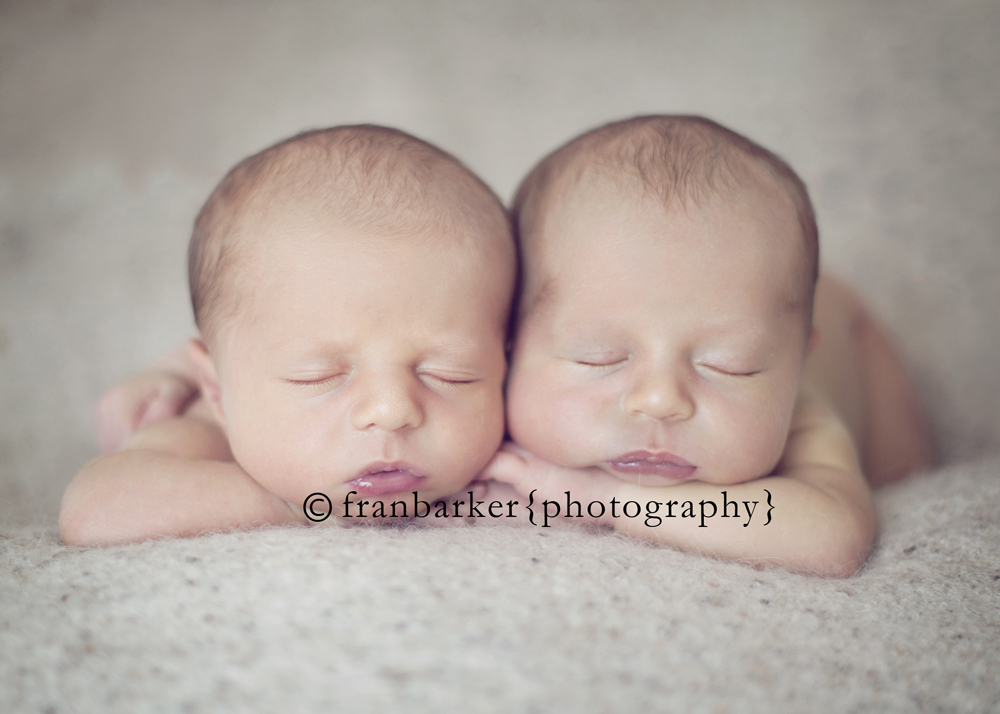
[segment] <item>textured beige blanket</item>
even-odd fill
[[[61,547],[52,529],[11,533],[0,542],[0,711],[350,711],[354,712],[529,711],[988,711],[1000,706],[1000,458],[933,472],[878,494],[882,530],[876,550],[862,572],[849,580],[826,580],[733,564],[629,542],[613,535],[537,528],[392,529],[286,528],[88,551]]]

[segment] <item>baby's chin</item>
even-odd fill
[[[429,488],[416,488],[406,491],[395,490],[378,493],[361,494],[349,485],[340,488],[313,492],[300,501],[284,499],[291,507],[302,511],[307,519],[315,524],[327,522],[343,525],[367,523],[371,525],[415,522],[429,522],[433,525],[442,525],[441,520],[460,520],[469,512],[470,504],[485,496],[485,484],[471,482],[453,487],[433,486]]]
[[[623,473],[614,469],[608,468],[602,464],[604,470],[617,479],[627,484],[645,487],[666,487],[673,486],[693,480],[699,480],[695,477],[687,478],[673,478],[656,474],[640,473]]]

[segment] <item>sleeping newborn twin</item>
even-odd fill
[[[738,134],[700,117],[650,116],[609,124],[570,141],[542,161],[520,186],[510,217],[490,189],[450,154],[399,131],[373,126],[340,127],[297,135],[241,162],[220,182],[196,220],[188,257],[192,301],[201,339],[107,394],[99,410],[99,431],[106,454],[85,466],[66,489],[59,530],[69,544],[108,544],[245,526],[307,521],[303,503],[311,494],[324,493],[341,516],[346,502],[440,502],[500,503],[506,514],[531,502],[561,505],[562,522],[596,522],[640,539],[721,557],[831,576],[849,576],[862,564],[876,533],[870,486],[901,477],[932,460],[926,426],[913,389],[885,337],[852,292],[819,272],[816,222],[805,187],[783,160]],[[635,518],[623,505],[631,504],[656,518]]]

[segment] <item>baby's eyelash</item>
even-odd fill
[[[618,359],[611,361],[597,361],[575,360],[576,363],[580,365],[596,369],[618,366],[626,362],[628,358],[624,357],[625,358]]]
[[[290,379],[284,380],[288,383],[296,386],[305,387],[312,387],[323,386],[331,383],[344,377],[343,373],[313,379],[300,380]]]
[[[730,370],[706,364],[703,366],[715,372],[726,376],[739,377],[750,377],[759,374],[761,370],[740,371]]]
[[[428,372],[421,372],[420,376],[432,379],[437,382],[451,386],[460,386],[474,383],[480,380],[470,377],[464,377],[456,378]]]

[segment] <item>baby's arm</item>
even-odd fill
[[[75,477],[64,494],[59,520],[60,536],[69,545],[104,545],[139,541],[151,538],[195,535],[205,531],[230,529],[248,525],[281,524],[305,519],[301,512],[263,488],[233,461],[225,435],[204,409],[198,408],[181,417],[161,420],[139,429],[119,452],[99,457],[85,466]]]
[[[516,446],[508,446],[488,467],[486,475],[511,484],[524,495],[536,488],[535,504],[550,500],[565,505],[567,492],[585,508],[590,501],[601,501],[608,509],[603,518],[592,519],[630,536],[682,549],[741,561],[782,566],[790,570],[843,578],[857,571],[871,547],[875,532],[875,516],[869,488],[862,474],[850,435],[828,406],[814,397],[804,395],[797,406],[785,451],[775,475],[728,487],[693,481],[666,487],[644,487],[625,483],[597,468],[575,470],[548,464]],[[634,500],[643,509],[637,518],[624,517],[621,504]],[[648,502],[657,501],[659,521],[645,519]],[[730,505],[729,516],[723,517],[723,490]],[[618,518],[611,518],[611,499],[616,499]],[[682,517],[688,501],[695,517]],[[713,503],[717,513],[702,520],[701,513],[711,514]],[[739,516],[734,518],[732,502],[737,502]],[[768,515],[768,490],[773,511]],[[744,502],[754,509],[751,517]]]
[[[184,344],[147,367],[139,373],[109,389],[101,398],[95,411],[94,419],[99,447],[102,453],[111,453],[122,447],[135,431],[147,424],[183,414],[198,396],[199,388],[195,367],[189,355],[188,345]]]

